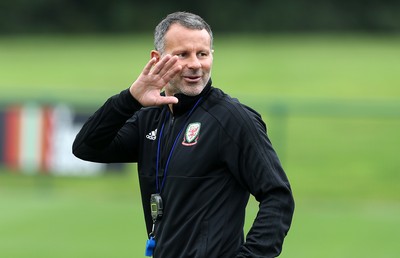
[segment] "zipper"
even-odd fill
[[[173,138],[174,134],[175,118],[172,113],[171,114],[168,124],[169,124],[168,129],[169,130],[165,131],[165,141],[162,142],[163,147],[161,151],[162,154],[165,153],[163,154],[165,155],[161,155],[161,168],[163,168],[165,166],[166,158],[166,153],[169,153],[170,149],[172,148],[173,142],[171,142]],[[164,170],[165,169],[161,169],[162,173],[161,172],[159,176],[161,179],[164,175]]]

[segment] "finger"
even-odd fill
[[[151,70],[151,69],[156,62],[156,58],[154,57],[152,58],[151,58],[147,64],[145,66],[142,72],[144,75],[148,75]]]
[[[174,104],[178,103],[178,99],[176,97],[172,96],[159,96],[161,97],[157,98],[156,102],[156,106],[163,105]]]
[[[166,62],[162,68],[159,73],[160,76],[164,76],[167,72],[169,72],[170,69],[174,67],[174,66],[177,62],[178,61],[178,57],[176,56],[171,56],[171,58]]]
[[[168,82],[173,78],[182,70],[182,66],[181,65],[177,65],[175,66],[170,69],[163,75],[163,79]]]
[[[153,69],[151,71],[152,74],[159,74],[162,69],[166,63],[167,63],[169,59],[170,61],[171,55],[168,54],[162,58],[161,59],[156,65],[154,65]]]

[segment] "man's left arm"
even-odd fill
[[[260,203],[258,213],[242,247],[237,257],[277,257],[281,252],[284,239],[290,227],[294,210],[294,201],[288,179],[285,173],[266,133],[266,126],[259,115],[250,112],[251,116],[245,116],[236,138],[236,156],[240,159],[231,170],[237,179],[255,198]]]

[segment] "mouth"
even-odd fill
[[[200,76],[196,76],[190,75],[192,76],[183,76],[183,79],[187,82],[191,83],[195,83],[200,81],[202,77]]]

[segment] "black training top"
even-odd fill
[[[156,245],[153,257],[169,258],[190,257],[206,258],[221,257],[276,257],[281,251],[283,242],[291,223],[294,208],[294,204],[288,180],[266,134],[266,127],[259,114],[211,85],[211,80],[199,96],[189,97],[178,93],[179,103],[173,106],[173,113],[165,106],[144,108],[125,90],[109,99],[85,124],[77,136],[73,145],[73,154],[82,159],[101,163],[124,162],[137,162],[143,206],[147,230],[150,234],[152,227],[152,220],[150,212],[150,195],[157,192],[156,183],[156,167],[158,166],[159,181],[158,185],[164,204],[164,214],[161,220],[156,223],[155,231]],[[250,193],[260,202],[259,211],[252,227],[245,240],[243,235],[244,215]],[[189,117],[187,116],[197,102],[197,105]]]

